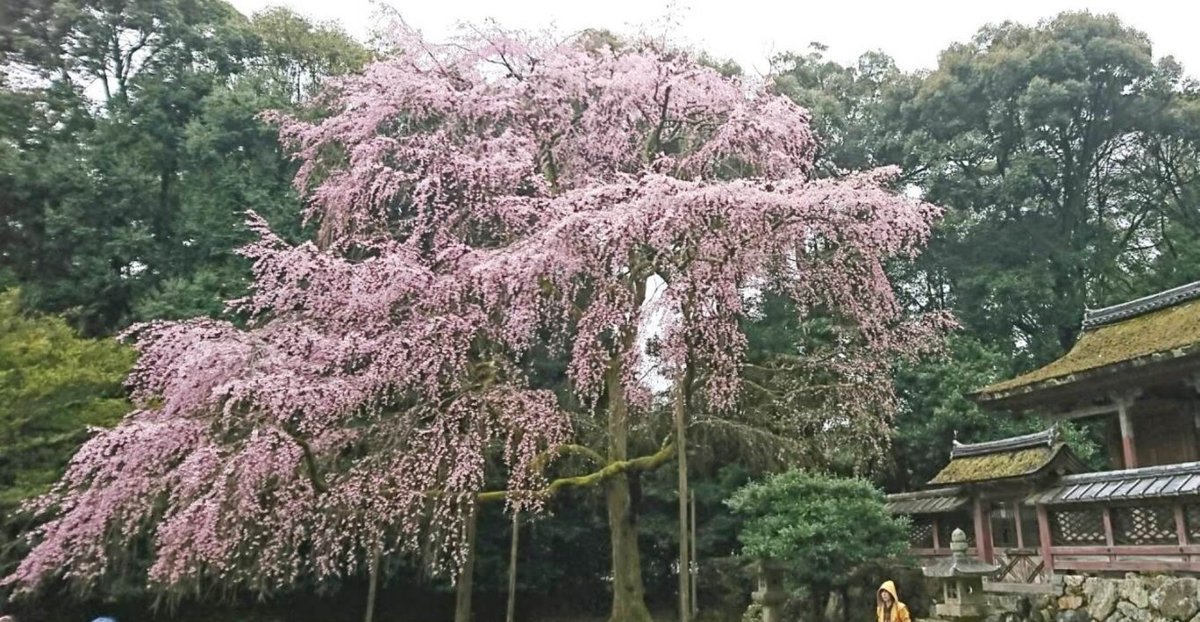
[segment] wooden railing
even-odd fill
[[[1031,549],[1011,548],[1007,549],[997,549],[995,553],[995,563],[1001,566],[995,580],[1000,582],[1019,583],[1041,583],[1046,579],[1045,562],[1039,550]]]
[[[1126,504],[1117,506],[1080,506],[1067,514],[1050,507],[1048,517],[1052,523],[1052,543],[1043,549],[1050,557],[1048,565],[1055,570],[1086,571],[1131,571],[1154,572],[1170,571],[1200,573],[1200,544],[1193,543],[1196,530],[1193,503],[1160,503],[1139,506]],[[1085,530],[1076,524],[1085,512],[1094,514]]]
[[[996,581],[1004,583],[1025,584],[1046,582],[1056,572],[1180,572],[1200,574],[1200,500],[1189,497],[1166,501],[1106,505],[1100,503],[1037,507],[1038,526],[1036,547],[995,548],[990,561],[1001,566]],[[911,542],[910,554],[923,559],[946,556],[951,553],[943,544],[938,523],[929,521]],[[982,554],[974,547],[968,553],[978,556]],[[1025,534],[1024,542],[1031,542],[1030,534]],[[978,525],[974,539],[979,540]]]

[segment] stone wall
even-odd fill
[[[1061,584],[1049,594],[1017,594],[989,592],[988,599],[992,609],[989,622],[1200,622],[1200,580],[1190,577],[1128,574],[1124,578],[1069,575],[1061,577]]]

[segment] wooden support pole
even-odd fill
[[[1050,526],[1048,512],[1044,505],[1038,505],[1036,509],[1041,553],[1046,574],[1049,576],[1053,574],[1054,568]]]
[[[940,528],[940,521],[936,516],[932,519],[933,539],[933,547],[936,552],[941,548],[940,543],[940,536],[939,532]]]
[[[517,588],[517,576],[519,545],[520,519],[519,512],[514,511],[512,519],[512,527],[510,551],[510,559],[508,583],[508,596],[507,603],[506,622],[515,622],[515,607]]]
[[[466,560],[458,575],[456,585],[455,614],[454,618],[455,622],[471,622],[473,617],[472,612],[473,578],[476,559],[476,541],[479,503],[472,501],[465,518],[466,522]]]
[[[688,505],[689,497],[686,435],[690,385],[692,378],[690,361],[685,361],[684,369],[676,381],[674,417],[677,453],[678,497],[679,574],[678,601],[680,622],[690,622],[690,582],[690,557],[688,531],[689,519]]]
[[[694,571],[691,576],[691,608],[693,618],[698,612],[698,583],[699,565],[696,541],[697,537],[697,532],[696,497],[694,489],[691,493],[691,512],[690,549],[692,565]]]
[[[369,579],[368,594],[364,618],[364,622],[373,622],[379,578],[381,553],[382,544],[379,544],[373,549],[369,569]]]

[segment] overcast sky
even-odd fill
[[[893,56],[904,70],[935,67],[938,52],[952,42],[966,40],[983,24],[1011,20],[1031,23],[1064,10],[1082,10],[1117,14],[1127,23],[1147,33],[1154,44],[1154,56],[1175,55],[1193,76],[1200,75],[1200,2],[1193,0],[880,0],[712,0],[425,0],[391,2],[409,22],[435,40],[451,32],[457,22],[479,22],[492,17],[505,27],[538,30],[550,27],[565,33],[595,26],[628,33],[643,29],[661,32],[663,23],[673,23],[672,39],[710,51],[713,56],[735,60],[750,73],[764,72],[773,53],[804,50],[814,40],[828,45],[834,59],[847,63],[867,50],[880,49]],[[231,0],[238,9],[248,14],[268,6],[282,4],[320,20],[339,20],[352,34],[362,37],[368,30],[373,12],[372,0]]]

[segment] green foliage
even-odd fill
[[[915,489],[923,486],[947,463],[952,441],[956,436],[962,442],[976,442],[1028,432],[1044,424],[1035,420],[1020,420],[984,411],[970,399],[970,393],[996,379],[1006,364],[1002,357],[976,340],[959,334],[948,340],[944,356],[901,364],[896,375],[897,390],[901,398],[891,453],[893,478],[889,481],[890,487],[901,489]]]
[[[912,141],[920,138],[905,130],[905,118],[920,82],[920,77],[900,71],[892,58],[881,52],[870,52],[861,56],[854,66],[844,66],[824,57],[825,46],[813,42],[807,53],[787,53],[774,58],[775,86],[779,91],[810,110],[822,145],[817,159],[820,172],[827,175],[846,170],[859,170],[893,164],[902,166],[905,175],[911,177],[920,170],[919,149]]]
[[[825,147],[821,155],[822,171],[894,164],[906,171],[902,182],[948,210],[927,252],[913,265],[895,265],[914,308],[953,310],[971,336],[1001,357],[1001,375],[1011,375],[1055,358],[1075,341],[1084,307],[1099,307],[1199,278],[1200,219],[1195,208],[1200,186],[1200,90],[1172,58],[1153,61],[1148,37],[1108,15],[1065,13],[1033,26],[1008,22],[982,28],[971,41],[949,46],[932,73],[902,73],[887,55],[872,51],[848,67],[826,59],[821,46],[776,58],[776,88],[811,109]]]
[[[1200,89],[1170,57],[1154,63],[1148,38],[1112,16],[1066,13],[1036,25],[1006,23],[982,28],[972,40],[948,47],[933,73],[904,73],[883,53],[866,54],[854,65],[844,66],[825,58],[822,46],[776,59],[777,88],[810,109],[826,145],[821,155],[822,171],[891,164],[904,167],[903,184],[947,209],[927,251],[914,262],[889,266],[908,305],[917,310],[950,310],[963,322],[962,335],[950,341],[946,357],[902,365],[896,378],[901,401],[887,478],[889,489],[923,486],[945,461],[955,431],[962,442],[988,440],[1044,427],[1043,421],[984,412],[968,399],[970,392],[1061,356],[1076,340],[1084,307],[1099,307],[1200,278],[1200,218],[1195,208],[1200,191]],[[1102,430],[1072,427],[1065,432],[1076,452],[1093,466],[1107,467],[1097,448]]]
[[[82,339],[60,319],[24,315],[19,308],[17,291],[0,292],[0,465],[0,511],[7,512],[23,499],[46,490],[61,472],[71,454],[87,435],[87,428],[93,426],[107,427],[116,423],[129,408],[121,383],[135,360],[132,349],[111,341]]]
[[[316,24],[284,9],[271,9],[249,20],[221,0],[149,0],[133,3],[31,0],[7,7],[9,20],[0,19],[0,52],[6,65],[45,77],[44,84],[30,88],[0,83],[0,201],[7,211],[0,223],[0,276],[20,284],[26,307],[61,314],[86,335],[111,334],[135,320],[221,314],[224,300],[244,294],[249,265],[232,252],[250,239],[242,224],[246,210],[254,209],[291,237],[299,237],[299,201],[290,184],[295,167],[281,153],[274,130],[259,117],[266,110],[292,108],[330,76],[359,68],[368,56],[366,49],[333,25]],[[83,92],[87,83],[104,86],[99,102]]]
[[[747,485],[736,492],[728,501],[729,508],[745,519],[738,536],[742,546],[742,555],[749,558],[787,562],[799,583],[821,590],[842,584],[855,568],[868,561],[898,556],[907,549],[907,525],[904,519],[890,514],[885,509],[883,493],[863,479],[832,477],[794,469]]]
[[[969,43],[953,45],[941,55],[938,69],[924,80],[914,100],[910,123],[927,148],[920,154],[926,173],[920,181],[928,199],[951,208],[947,220],[922,264],[968,330],[1011,362],[1010,373],[1049,361],[1070,347],[1076,338],[1084,308],[1142,293],[1127,270],[1164,250],[1160,219],[1176,220],[1163,211],[1162,195],[1168,189],[1145,175],[1142,162],[1163,143],[1144,134],[1146,128],[1161,122],[1161,114],[1190,96],[1184,82],[1153,63],[1148,38],[1111,16],[1066,12],[1034,27],[1010,23],[986,27]]]
[[[352,38],[337,24],[315,23],[287,8],[278,6],[267,8],[253,16],[252,27],[261,44],[261,52],[256,60],[256,66],[264,69],[280,83],[293,101],[299,101],[319,86],[325,77],[356,71],[369,60],[370,55],[366,48]]]
[[[912,490],[924,487],[947,462],[953,439],[969,444],[1044,430],[1049,424],[1037,417],[1022,417],[986,411],[978,406],[970,397],[972,392],[998,379],[1007,366],[1003,357],[977,340],[963,334],[949,338],[944,355],[913,362],[901,362],[897,369],[896,384],[901,401],[897,416],[890,461],[884,470],[887,488],[897,490]],[[1064,437],[1076,455],[1093,468],[1108,468],[1102,453],[1103,438],[1089,427],[1077,423],[1062,426]]]

